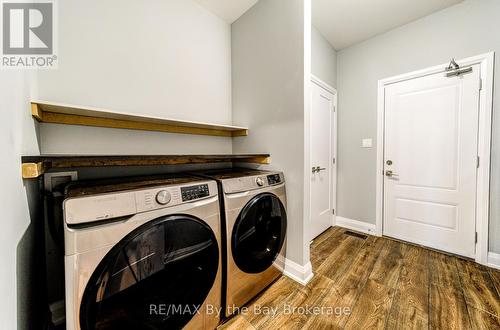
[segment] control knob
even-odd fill
[[[257,185],[259,186],[263,186],[264,184],[264,182],[262,178],[258,177],[256,180]]]
[[[168,204],[170,202],[171,198],[171,194],[166,190],[162,190],[158,192],[156,196],[156,200],[159,204],[164,205]]]

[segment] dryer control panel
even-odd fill
[[[282,172],[271,172],[268,174],[253,176],[247,176],[235,178],[227,179],[226,178],[223,182],[224,193],[228,194],[249,191],[262,188],[284,184],[285,180]]]
[[[267,180],[269,185],[274,185],[282,182],[281,179],[280,174],[272,174],[267,176]]]

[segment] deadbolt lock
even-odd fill
[[[388,165],[392,165],[393,164],[392,160],[387,160],[386,163]]]

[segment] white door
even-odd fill
[[[333,213],[335,197],[334,194],[334,183],[335,173],[334,156],[335,136],[334,132],[335,126],[335,115],[336,98],[334,94],[313,82],[311,85],[312,89],[311,102],[311,192],[310,196],[311,200],[311,223],[310,227],[311,239],[313,239],[333,225]]]
[[[385,90],[384,199],[384,224],[383,231],[385,235],[468,257],[475,257],[475,211],[478,138],[478,126],[480,79],[480,66],[474,66],[472,72],[461,76],[447,77],[442,73],[425,76],[387,86]]]

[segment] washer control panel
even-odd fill
[[[189,186],[185,187],[181,187],[181,191],[182,199],[183,202],[206,197],[210,196],[209,192],[209,188],[208,184],[200,184],[202,185]]]
[[[170,185],[154,188],[134,190],[66,199],[64,203],[65,217],[66,224],[77,224],[109,219],[136,214],[141,212],[150,211],[167,207],[171,207],[218,195],[217,184],[215,181],[202,181],[198,184],[195,183],[179,185]]]

